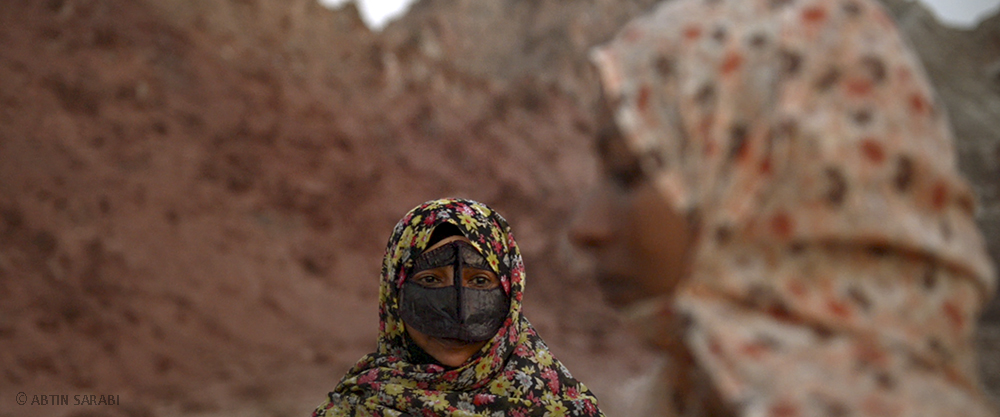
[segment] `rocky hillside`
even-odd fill
[[[625,414],[634,382],[648,369],[648,356],[602,303],[562,233],[575,202],[595,175],[590,107],[598,88],[584,56],[588,48],[652,5],[652,0],[526,1],[421,0],[406,17],[376,34],[365,28],[353,6],[330,12],[311,0],[10,0],[0,12],[0,417],[43,416],[306,415],[354,361],[373,348],[376,328],[377,273],[386,238],[399,215],[422,201],[445,195],[465,196],[492,204],[510,220],[525,253],[528,272],[527,313],[556,354],[599,395],[608,413]],[[924,9],[901,0],[890,4],[919,50],[948,108],[959,137],[962,167],[974,180],[984,204],[981,219],[997,259],[1000,249],[1000,15],[967,32],[940,27]],[[100,408],[14,405],[13,392],[30,394],[118,394],[123,405]],[[982,336],[987,378],[1000,393],[1000,329],[987,327]]]

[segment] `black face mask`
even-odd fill
[[[509,309],[509,301],[502,287],[487,290],[462,287],[462,269],[466,267],[487,270],[491,270],[485,258],[468,242],[454,241],[421,255],[415,260],[409,276],[413,276],[418,273],[425,270],[449,266],[454,268],[454,284],[447,287],[433,288],[425,287],[408,279],[403,283],[400,314],[405,324],[424,334],[440,338],[451,338],[471,342],[482,342],[490,339],[501,328]]]

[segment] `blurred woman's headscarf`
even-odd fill
[[[957,170],[953,140],[945,109],[940,105],[916,56],[883,8],[873,0],[675,0],[628,24],[615,39],[592,53],[618,128],[648,177],[697,227],[693,270],[673,300],[663,300],[664,308],[675,307],[687,321],[682,337],[696,364],[705,371],[719,395],[743,415],[996,416],[980,389],[973,338],[980,309],[995,291],[996,278],[974,219],[973,191]]]
[[[521,311],[525,274],[520,252],[506,220],[498,213],[482,203],[461,199],[442,199],[427,202],[411,210],[397,224],[388,243],[381,272],[379,309],[380,325],[376,352],[363,357],[344,377],[326,401],[314,411],[313,417],[354,415],[393,416],[407,415],[418,416],[530,416],[539,415],[600,416],[597,400],[552,354]],[[506,319],[496,334],[462,366],[452,369],[410,358],[412,351],[400,313],[400,293],[414,260],[425,250],[435,228],[446,223],[455,226],[484,257],[498,277],[511,303]]]

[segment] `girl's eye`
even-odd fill
[[[432,286],[437,285],[441,283],[441,279],[437,276],[428,274],[429,275],[425,275],[414,277],[414,281],[425,286]]]
[[[478,287],[487,287],[492,284],[492,280],[486,276],[481,275],[473,277],[472,282],[473,286]]]

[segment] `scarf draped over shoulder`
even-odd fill
[[[971,188],[957,169],[953,139],[945,112],[912,50],[882,6],[871,0],[675,0],[630,23],[610,42],[592,51],[615,122],[646,175],[679,211],[698,221],[692,272],[675,295],[662,303],[686,316],[684,343],[722,397],[742,416],[996,416],[981,390],[972,339],[981,308],[996,290],[996,277],[974,219],[975,202]]]

